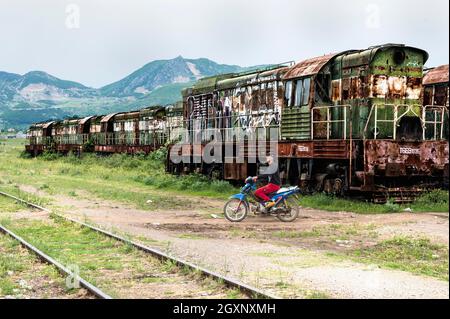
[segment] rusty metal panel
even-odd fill
[[[42,128],[45,129],[49,128],[51,125],[55,123],[55,121],[50,121],[52,122],[43,123]]]
[[[100,122],[102,123],[106,123],[112,118],[116,115],[120,113],[111,113],[113,114],[106,115],[102,118]]]
[[[290,157],[297,158],[312,158],[313,156],[313,142],[302,142],[290,143],[280,142],[278,145],[278,156],[282,158]]]
[[[224,168],[224,179],[233,180],[242,180],[246,178],[247,176],[247,164],[245,163],[225,163]]]
[[[86,124],[86,122],[90,120],[90,119],[94,117],[95,116],[89,116],[84,118],[80,120],[79,119],[79,124],[82,125]]]
[[[448,65],[443,65],[435,68],[427,72],[423,79],[423,84],[426,85],[430,85],[440,83],[448,83],[449,81],[449,65],[447,64]]]
[[[349,142],[345,140],[327,140],[321,141],[317,140],[312,143],[313,149],[313,156],[316,158],[342,159],[349,159]]]
[[[366,174],[395,177],[393,176],[430,176],[437,171],[444,173],[445,166],[449,164],[449,145],[447,141],[401,142],[389,140],[370,140],[365,142],[366,164]]]
[[[314,75],[320,72],[321,69],[333,58],[339,54],[336,53],[326,55],[305,60],[300,62],[289,68],[285,75],[283,77],[284,80],[287,80],[300,77]]]

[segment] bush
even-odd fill
[[[32,154],[28,152],[24,151],[22,151],[19,155],[19,157],[24,159],[28,159],[32,158]]]
[[[400,205],[399,205],[395,203],[390,199],[388,199],[386,203],[384,205],[384,211],[387,213],[395,212],[399,212],[401,208]]]
[[[53,161],[58,159],[62,157],[62,155],[53,151],[49,150],[46,150],[42,153],[41,158],[44,160],[49,161]]]
[[[449,195],[447,191],[441,190],[433,190],[418,197],[416,201],[417,204],[448,204],[449,202]]]
[[[159,149],[152,152],[148,155],[148,159],[157,163],[164,164],[166,160],[167,156],[168,149],[165,146],[160,148]]]

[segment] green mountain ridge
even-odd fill
[[[0,129],[14,127],[20,129],[24,129],[32,123],[76,116],[83,116],[133,110],[155,105],[163,105],[173,103],[181,99],[181,90],[200,78],[219,74],[241,72],[260,67],[253,67],[247,68],[234,65],[219,64],[206,58],[188,59],[179,56],[173,59],[152,61],[119,81],[110,84],[98,89],[88,87],[76,82],[63,80],[41,71],[33,71],[22,75],[0,71]]]

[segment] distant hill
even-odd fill
[[[235,65],[220,64],[205,58],[187,59],[180,56],[173,59],[152,61],[123,79],[98,89],[88,87],[76,82],[63,80],[41,71],[33,71],[22,75],[0,71],[0,127],[14,127],[22,129],[34,122],[73,116],[83,116],[136,109],[158,104],[167,104],[175,102],[181,99],[180,91],[200,78],[219,74],[245,71],[257,67],[246,68]]]
[[[194,81],[206,76],[210,76],[223,73],[239,72],[244,69],[238,66],[218,64],[210,60],[204,58],[200,59],[185,59],[180,56],[171,60],[160,60],[151,62],[131,74],[123,79],[104,87],[100,89],[102,95],[118,97],[133,96],[141,96],[149,93],[155,89],[168,84],[183,83]]]

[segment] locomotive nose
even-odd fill
[[[396,49],[394,53],[394,63],[398,65],[402,64],[405,61],[406,55],[404,51],[405,50],[400,49]]]

